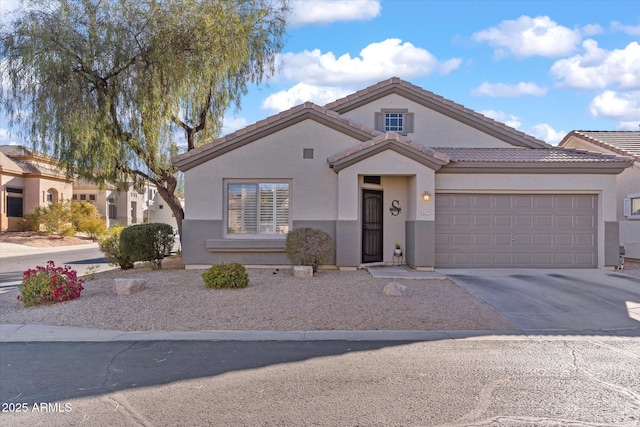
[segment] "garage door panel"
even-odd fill
[[[597,195],[542,195],[438,194],[436,206],[436,267],[595,267],[597,263]]]
[[[553,225],[553,217],[550,215],[538,215],[540,216],[536,216],[534,222],[535,226],[540,227],[549,227]]]

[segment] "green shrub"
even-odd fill
[[[233,262],[235,263],[223,263],[214,265],[203,273],[202,277],[205,283],[208,288],[244,288],[248,286],[249,280],[247,272],[243,265]]]
[[[106,230],[99,239],[99,250],[104,253],[107,260],[110,264],[119,266],[123,270],[134,268],[134,263],[132,259],[122,253],[120,243],[120,235],[124,227],[120,225],[116,225]]]
[[[334,250],[334,244],[330,235],[322,230],[310,228],[299,228],[291,231],[287,234],[286,241],[286,254],[293,264],[300,265],[312,266],[315,273],[320,264],[327,263],[333,258]]]
[[[77,272],[68,266],[56,268],[53,261],[48,261],[46,267],[38,266],[34,269],[30,269],[23,272],[23,280],[20,286],[20,294],[17,298],[23,302],[26,307],[43,304],[59,302],[79,298],[82,290],[83,279],[77,277]]]
[[[138,224],[125,228],[120,235],[120,246],[121,254],[135,261],[149,261],[154,269],[161,269],[162,259],[171,254],[173,247],[175,238],[173,229],[170,225],[161,223]]]
[[[97,240],[106,229],[105,221],[101,217],[97,208],[91,203],[83,201],[82,202],[72,201],[70,207],[71,222],[77,232],[86,232],[92,240]]]
[[[33,209],[30,220],[47,232],[64,236],[73,236],[78,232],[85,232],[94,240],[98,238],[106,229],[105,223],[95,206],[88,202],[80,202],[70,200],[54,203],[47,206],[38,206]]]
[[[51,204],[47,206],[36,206],[31,213],[31,220],[40,226],[45,232],[64,236],[74,236],[76,231],[71,220],[71,206],[70,201],[65,201]]]

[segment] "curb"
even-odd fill
[[[434,341],[453,339],[464,339],[493,341],[500,340],[539,341],[574,339],[592,340],[595,336],[610,339],[637,340],[640,335],[640,328],[610,331],[566,330],[505,331],[449,330],[432,331],[418,330],[360,330],[272,331],[242,330],[166,331],[135,331],[129,332],[110,330],[56,326],[13,324],[1,324],[0,329],[0,343],[17,342],[105,342],[128,341],[403,341],[407,342]]]

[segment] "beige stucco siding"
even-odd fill
[[[372,128],[375,128],[375,113],[385,109],[407,109],[414,114],[414,132],[406,135],[415,142],[425,146],[434,147],[464,147],[487,148],[508,148],[513,146],[472,127],[396,94],[392,94],[343,114],[344,117]]]
[[[616,221],[616,175],[599,175],[579,174],[575,175],[539,174],[532,175],[528,174],[512,174],[507,176],[498,174],[436,174],[436,193],[466,193],[471,192],[492,193],[512,193],[567,194],[598,194],[598,260],[605,260],[605,222]]]
[[[616,176],[617,191],[617,199],[615,203],[616,209],[616,218],[620,223],[620,244],[625,246],[626,256],[630,258],[640,259],[640,219],[629,219],[624,216],[624,200],[629,194],[640,194],[640,162],[636,161],[632,167],[626,169],[621,173]],[[565,146],[570,147],[608,154],[619,155],[619,154],[571,136]]]
[[[223,156],[197,166],[185,172],[186,219],[199,219],[222,220],[224,215],[224,180],[237,179],[277,179],[292,180],[292,220],[335,220],[338,214],[337,187],[338,176],[328,167],[327,158],[337,153],[358,145],[358,141],[340,132],[322,125],[312,120],[305,120],[227,153]],[[314,150],[313,159],[303,159],[303,151],[306,147]]]
[[[359,200],[357,196],[359,190],[357,177],[365,175],[400,175],[413,177],[407,181],[413,197],[409,197],[406,204],[407,220],[419,219],[424,220],[433,220],[433,215],[425,215],[426,203],[415,199],[426,190],[433,194],[435,187],[434,174],[433,170],[417,162],[391,150],[376,154],[340,171],[339,194],[339,220],[355,220],[359,218]]]

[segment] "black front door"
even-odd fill
[[[383,237],[383,191],[363,190],[362,237],[362,263],[377,262],[381,262],[383,259],[382,249]]]

